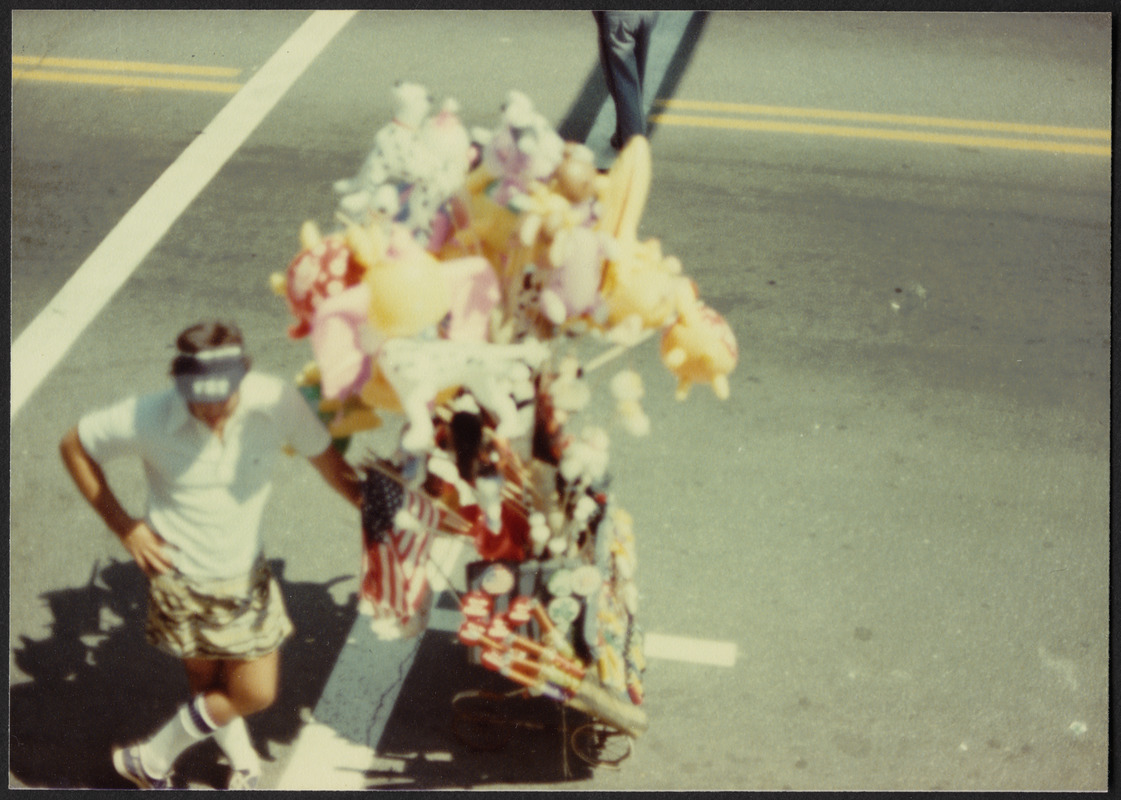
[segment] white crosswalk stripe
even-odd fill
[[[287,765],[275,788],[291,790],[368,790],[370,771],[386,774],[402,767],[400,760],[378,754],[376,749],[422,639],[379,641],[371,632],[368,618],[359,616],[310,721],[304,726],[292,749]],[[737,651],[734,643],[652,633],[645,634],[645,657],[727,668],[735,665]],[[448,581],[462,567],[463,543],[442,537],[433,544],[430,567],[431,583],[435,591],[450,589]],[[430,613],[428,632],[456,632],[462,619],[458,610],[437,606]],[[359,729],[365,734],[365,743],[357,742],[340,732]],[[367,705],[355,704],[354,697],[364,698]],[[441,754],[431,753],[425,757],[438,760]]]

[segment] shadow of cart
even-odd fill
[[[466,649],[456,641],[455,634],[430,631],[423,636],[396,703],[375,746],[379,765],[367,772],[368,789],[462,789],[489,786],[575,783],[592,778],[593,766],[573,753],[570,742],[573,731],[592,722],[589,716],[548,699],[509,696],[518,687],[502,676],[469,662]],[[456,698],[494,698],[483,719],[466,720],[460,713],[466,706]]]

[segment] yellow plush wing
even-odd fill
[[[649,193],[652,169],[651,155],[648,140],[639,135],[631,138],[607,173],[604,187],[600,192],[601,215],[596,228],[620,240],[636,240],[638,227]]]

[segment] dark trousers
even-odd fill
[[[593,11],[598,28],[600,57],[606,83],[616,109],[616,130],[610,144],[620,150],[631,136],[646,134],[646,123],[643,86],[648,46],[657,15],[653,12]]]

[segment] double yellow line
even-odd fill
[[[105,60],[24,56],[13,55],[12,81],[24,80],[103,85],[152,89],[223,93],[230,94],[237,92],[242,84],[229,81],[242,71],[237,68]]]
[[[1107,129],[1067,127],[933,117],[673,99],[661,99],[655,106],[666,111],[652,114],[650,120],[658,124],[899,141],[981,148],[995,148],[1104,156],[1111,156],[1111,131]]]

